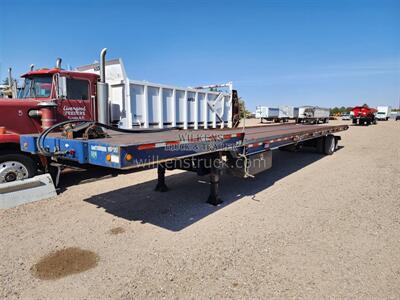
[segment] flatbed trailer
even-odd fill
[[[336,150],[339,137],[333,134],[349,129],[347,125],[326,126],[322,125],[283,124],[268,126],[258,126],[242,128],[230,128],[210,130],[172,130],[155,132],[123,133],[110,130],[104,132],[106,137],[93,139],[80,137],[74,138],[67,138],[61,133],[50,133],[46,136],[40,135],[21,135],[21,150],[47,159],[60,165],[92,165],[121,170],[132,169],[148,166],[158,167],[158,181],[156,191],[168,191],[165,182],[165,170],[180,169],[196,172],[200,175],[210,175],[211,190],[208,202],[214,205],[221,203],[218,192],[221,171],[225,170],[232,175],[243,177],[252,177],[262,171],[269,169],[272,165],[272,150],[283,148],[298,148],[304,145],[314,147],[320,152],[330,155]]]

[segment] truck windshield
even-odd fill
[[[37,77],[25,78],[25,84],[22,90],[21,94],[22,98],[46,98],[50,97],[52,84],[52,77],[46,77]]]

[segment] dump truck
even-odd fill
[[[357,125],[365,125],[376,124],[377,122],[375,115],[377,111],[376,109],[368,107],[369,106],[356,106],[351,110],[350,114],[352,121],[353,124]]]
[[[173,128],[194,129],[234,128],[239,123],[239,105],[237,91],[233,89],[232,82],[194,87],[179,87],[128,79],[121,59],[115,59],[106,62],[105,58],[107,49],[102,49],[100,56],[100,63],[86,65],[71,71],[62,69],[62,60],[58,58],[54,68],[35,69],[32,65],[28,73],[23,74],[24,84],[17,99],[15,94],[12,94],[14,98],[0,98],[0,183],[9,182],[31,177],[50,168],[46,159],[20,150],[20,135],[25,134],[40,133],[57,123],[69,120],[90,120],[125,129]],[[7,90],[15,90],[15,85]],[[14,82],[10,76],[10,82]]]

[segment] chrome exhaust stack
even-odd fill
[[[10,89],[12,89],[13,85],[12,73],[12,69],[11,66],[8,70],[8,84]]]
[[[62,58],[60,58],[58,57],[56,61],[56,68],[61,69]]]
[[[103,48],[101,52],[100,57],[100,80],[97,84],[97,114],[98,122],[108,125],[109,125],[109,113],[108,92],[108,84],[106,83],[105,68],[106,62],[105,55],[106,57],[107,48]]]
[[[13,98],[17,98],[17,81],[12,78],[12,69],[11,66],[8,70],[8,81],[9,90],[8,92],[12,99]]]

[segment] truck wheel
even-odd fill
[[[28,156],[21,154],[15,153],[17,154],[6,154],[0,155],[0,183],[10,182],[23,179],[30,178],[36,175],[36,171],[35,162]]]
[[[336,147],[336,143],[335,139],[333,135],[327,135],[324,140],[324,153],[327,155],[332,155],[334,152]]]

